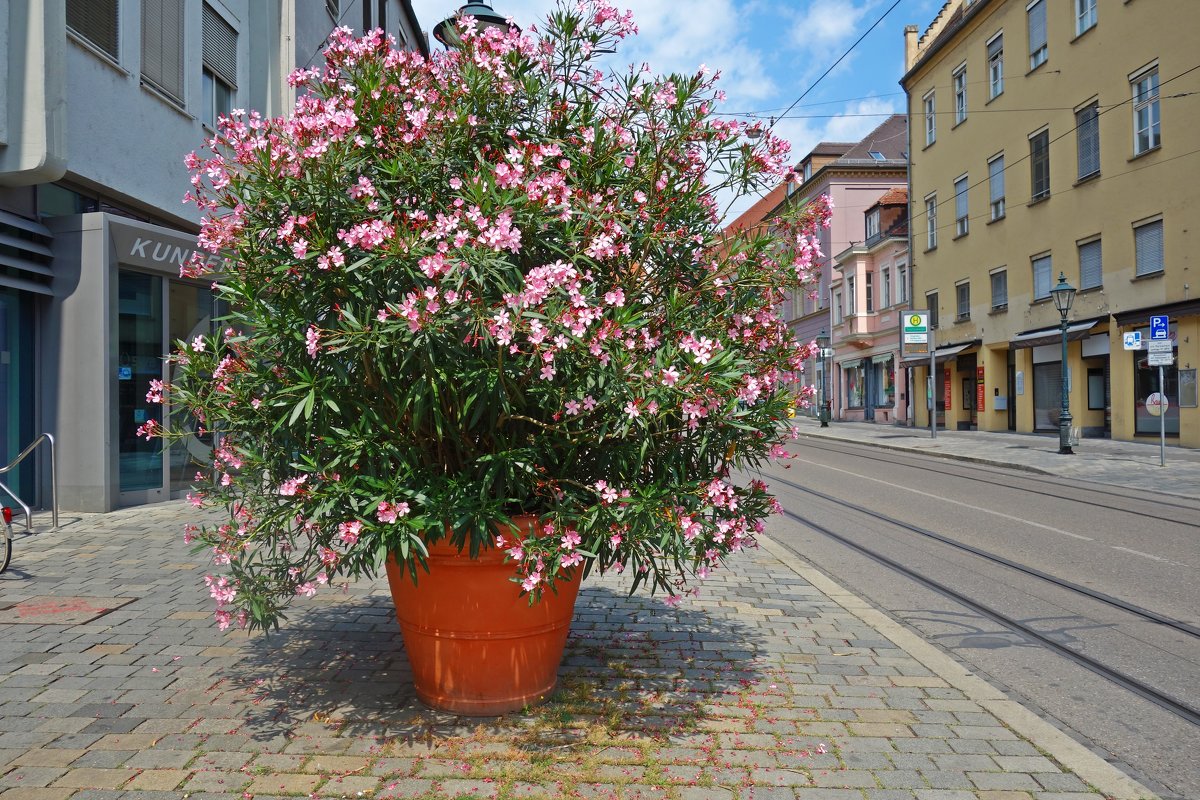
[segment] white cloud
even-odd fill
[[[793,30],[793,36],[797,44],[807,49],[832,49],[847,42],[853,34],[858,31],[859,24],[867,9],[867,4],[859,5],[851,0],[813,0],[807,11],[797,22]]]

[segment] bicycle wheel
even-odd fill
[[[0,573],[3,573],[9,565],[12,551],[12,529],[11,524],[4,524],[3,548],[0,554]]]

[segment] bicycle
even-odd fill
[[[11,508],[5,506],[0,509],[2,516],[4,528],[4,539],[3,550],[0,554],[0,573],[3,573],[9,565],[11,559],[12,549],[12,524],[13,514]]]

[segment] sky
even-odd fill
[[[903,28],[911,23],[923,30],[932,21],[943,0],[904,0],[827,76],[813,89],[812,85],[896,0],[611,0],[619,9],[631,9],[640,35],[626,40],[618,56],[620,64],[647,62],[655,73],[693,72],[702,64],[721,72],[720,87],[728,96],[719,113],[740,115],[750,113],[770,121],[811,88],[802,101],[774,126],[775,133],[791,143],[793,161],[798,162],[820,141],[858,141],[893,113],[903,113],[905,99],[898,83],[903,71]],[[522,27],[542,21],[555,0],[490,0],[497,13],[511,17]],[[464,0],[411,0],[421,25],[426,31],[454,12]],[[757,199],[752,197],[734,201],[728,219],[732,219]]]

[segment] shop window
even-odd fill
[[[1095,368],[1087,368],[1087,406],[1089,410],[1103,410],[1107,407],[1105,370],[1102,366]]]
[[[1148,358],[1145,351],[1131,351],[1135,367],[1134,386],[1135,434],[1156,435],[1160,434],[1160,426],[1164,427],[1166,436],[1176,437],[1179,435],[1179,371],[1176,366],[1153,367],[1148,365]],[[1159,372],[1161,368],[1163,376],[1163,390],[1167,397],[1169,404],[1164,420],[1150,413],[1146,406],[1146,399],[1152,394],[1159,391]]]
[[[1034,364],[1034,408],[1035,412],[1034,427],[1035,431],[1047,431],[1058,430],[1061,411],[1062,377],[1061,362]]]
[[[861,362],[855,362],[851,365],[843,365],[843,373],[845,378],[846,392],[846,404],[848,408],[861,409],[864,404],[863,392],[864,376],[864,369]]]
[[[889,408],[895,405],[895,361],[889,356],[886,360],[871,363],[872,376],[871,384],[873,396],[872,401],[875,408]]]

